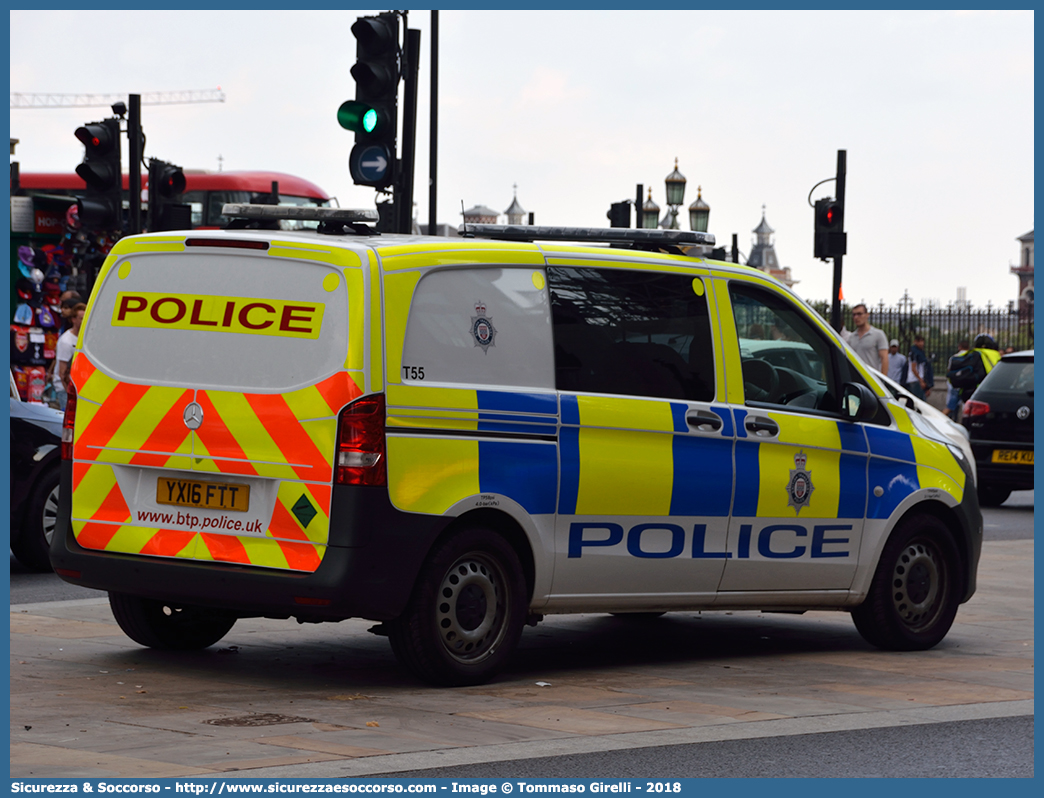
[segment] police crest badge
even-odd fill
[[[495,346],[495,339],[497,332],[488,315],[484,303],[478,302],[475,306],[476,315],[471,318],[471,332],[475,342],[475,346],[480,347],[486,354],[491,346]]]
[[[787,488],[788,494],[788,505],[794,507],[798,515],[801,509],[809,506],[811,495],[814,489],[810,471],[806,469],[806,454],[800,450],[794,457],[795,468],[790,470],[790,476]]]

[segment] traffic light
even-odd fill
[[[74,135],[85,145],[85,159],[74,171],[85,181],[87,187],[84,197],[76,202],[80,221],[85,227],[100,230],[114,230],[123,228],[122,207],[122,181],[119,119],[115,117],[78,127]]]
[[[843,229],[844,215],[844,204],[831,198],[823,198],[816,201],[815,207],[814,257],[825,260],[846,255],[846,234]]]
[[[176,198],[185,191],[186,181],[181,167],[156,159],[149,160],[147,228],[150,232],[191,228],[191,205],[175,203]]]
[[[626,228],[630,227],[630,204],[627,200],[622,202],[612,203],[609,211],[606,216],[610,221],[610,226],[615,227]]]
[[[383,188],[394,182],[397,129],[397,103],[398,85],[401,75],[399,64],[399,19],[394,12],[386,12],[373,17],[359,17],[350,29],[357,40],[357,61],[350,71],[356,85],[355,99],[343,102],[336,113],[341,126],[354,132],[356,142],[349,159],[349,170],[355,184]]]

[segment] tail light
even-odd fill
[[[338,442],[335,469],[335,483],[343,485],[387,486],[385,431],[385,398],[383,394],[377,394],[357,399],[340,413]]]
[[[986,416],[990,411],[990,407],[988,403],[975,400],[969,400],[964,404],[963,413],[964,417]]]
[[[69,392],[67,400],[63,423],[61,443],[61,458],[64,460],[73,460],[74,428],[77,402],[75,392]]]

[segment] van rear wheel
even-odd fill
[[[933,516],[921,515],[905,519],[898,524],[883,551],[866,600],[851,612],[856,628],[868,643],[886,650],[924,650],[933,647],[945,637],[955,618],[960,596],[959,558],[952,537],[943,522]]]
[[[525,581],[518,555],[507,541],[493,530],[474,527],[463,529],[436,546],[420,573],[411,598],[402,616],[388,625],[392,648],[400,662],[422,680],[438,685],[455,686],[483,683],[500,668],[516,647],[524,623],[527,606]]]
[[[117,622],[125,634],[137,643],[147,647],[169,650],[192,650],[205,648],[216,643],[224,637],[236,622],[236,618],[209,608],[177,605],[166,602],[110,592],[109,597],[110,607]]]

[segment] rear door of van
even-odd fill
[[[274,240],[270,234],[239,231],[234,234],[144,236],[125,239],[113,249],[94,290],[71,375],[78,392],[74,432],[72,526],[78,543],[86,549],[309,572],[318,568],[328,542],[332,468],[339,410],[362,392],[363,273],[359,256],[350,250],[308,243]]]

